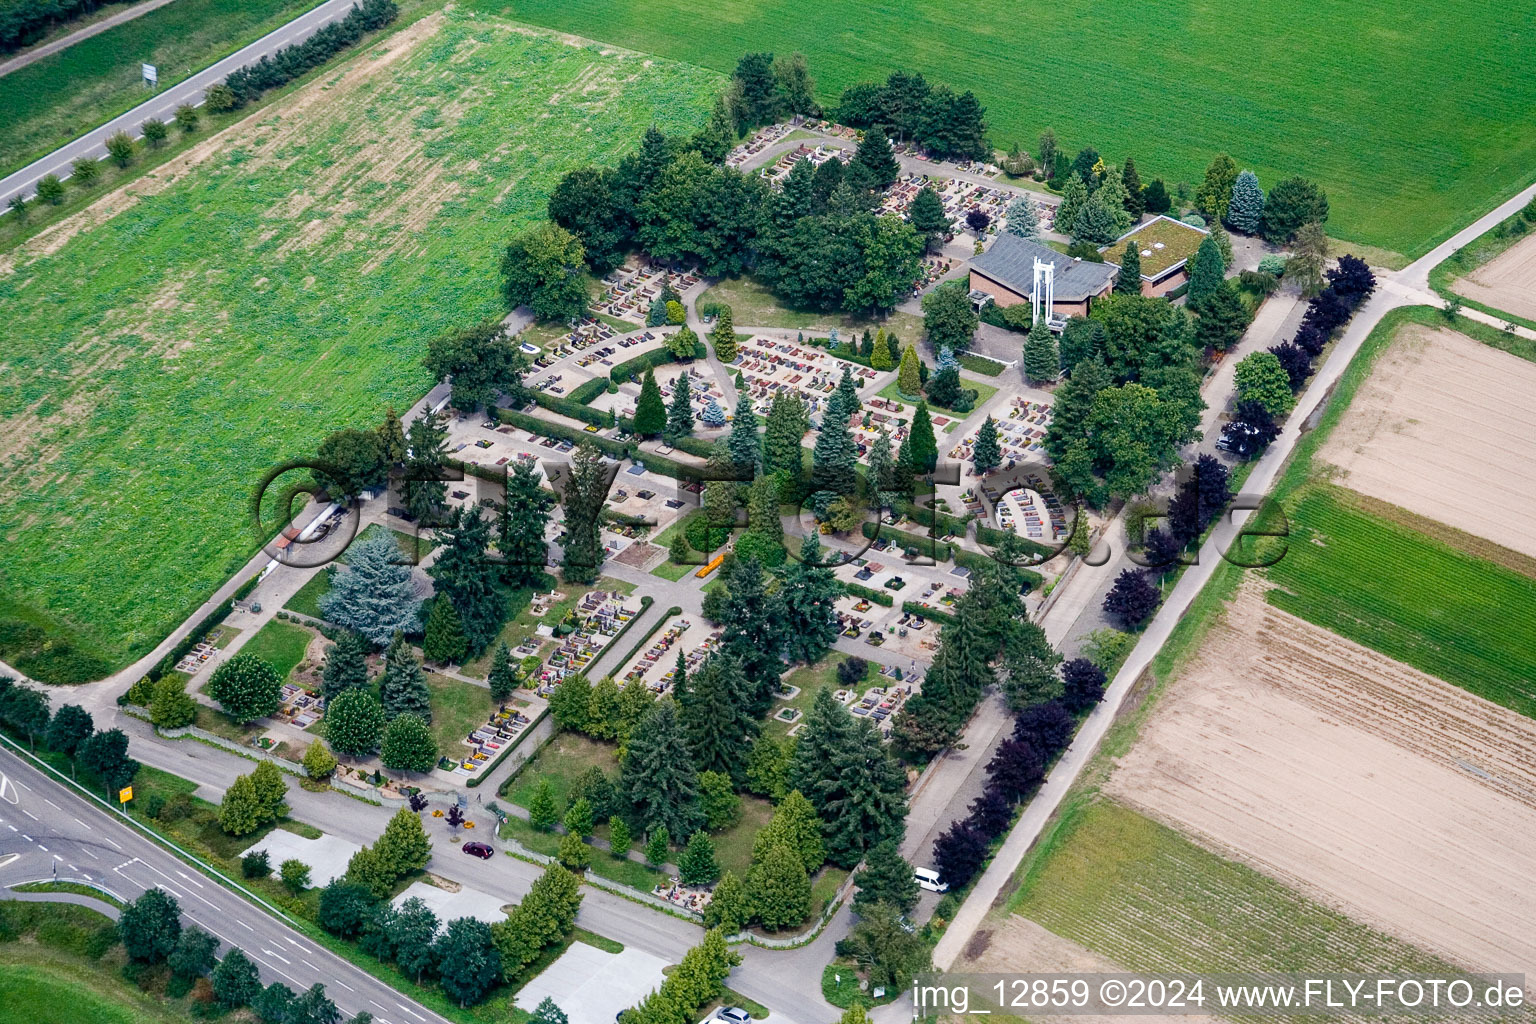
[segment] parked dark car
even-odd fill
[[[475,856],[481,859],[490,859],[494,854],[492,847],[487,844],[479,842],[466,842],[461,845],[462,852]]]

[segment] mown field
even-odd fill
[[[1039,2],[1001,7],[986,0],[897,6],[873,0],[760,4],[742,0],[647,0],[617,5],[599,0],[471,0],[482,9],[727,71],[746,50],[801,51],[808,55],[823,103],[835,100],[844,86],[903,67],[976,94],[988,108],[994,142],[1032,147],[1041,129],[1051,126],[1070,153],[1091,143],[1112,163],[1133,154],[1144,178],[1197,181],[1214,152],[1225,150],[1256,172],[1267,189],[1279,177],[1298,172],[1323,181],[1333,202],[1332,234],[1413,255],[1420,254],[1536,176],[1536,125],[1509,115],[1536,103],[1536,76],[1509,72],[1506,55],[1526,44],[1536,29],[1536,11],[1486,0],[1318,5],[1295,0],[1234,10],[1189,0],[1119,1],[1061,9]]]
[[[175,84],[314,7],[320,0],[179,0],[0,77],[0,109],[7,113],[0,121],[0,174],[9,173],[149,98],[151,91],[142,83],[140,63],[156,64],[161,89]]]
[[[1087,798],[1073,807],[1028,862],[1010,909],[1130,970],[1209,972],[1315,971],[1320,973],[1423,972],[1450,970],[1447,964],[1414,947],[1349,919],[1242,864],[1217,856],[1155,821],[1108,800]]]
[[[1266,572],[1276,586],[1267,599],[1278,607],[1525,715],[1536,716],[1536,580],[1494,563],[1474,557],[1417,532],[1363,512],[1349,504],[1350,492],[1319,486],[1305,489],[1286,502],[1291,536],[1285,557]]]
[[[53,232],[0,259],[0,302],[7,316],[6,371],[0,378],[0,538],[0,607],[16,618],[43,618],[116,666],[143,654],[250,555],[247,500],[268,467],[310,452],[327,431],[375,423],[387,405],[408,408],[431,384],[419,363],[428,337],[504,311],[497,262],[506,239],[543,213],[547,194],[563,171],[582,162],[617,160],[653,120],[669,132],[693,131],[704,120],[721,80],[710,72],[592,46],[572,45],[490,18],[451,13],[419,20],[214,140],[208,160],[159,172],[134,199],[119,192]]]

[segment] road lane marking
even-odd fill
[[[47,847],[38,842],[38,848],[44,852],[50,852]]]
[[[25,808],[20,808],[22,812],[30,818],[35,821],[41,821],[38,818]]]
[[[307,959],[301,958],[302,962],[313,970],[318,972],[321,970],[317,966]]]
[[[22,838],[29,842],[35,842],[29,835],[23,834],[22,833]]]
[[[56,810],[61,811],[63,810],[50,799],[45,797],[43,802],[47,803]]]
[[[19,796],[15,793],[14,784],[4,773],[0,773],[0,798],[14,805],[19,805]]]
[[[250,931],[254,932],[253,928],[243,921],[236,920],[236,923]]]
[[[285,941],[289,942],[292,945],[301,950],[305,949],[301,944],[297,942],[290,937],[284,936]]]
[[[377,1007],[381,1010],[388,1010],[383,1005],[374,1000],[370,998],[369,1001],[371,1004]]]
[[[396,1003],[399,1007],[399,1008],[417,1018],[420,1020],[425,1020],[427,1019],[403,1004]]]
[[[109,837],[104,837],[108,843],[109,843],[119,850],[121,851],[123,848],[116,842]]]
[[[346,989],[350,992],[355,992],[355,990],[344,982],[338,979],[333,979],[334,983]]]
[[[284,963],[291,966],[292,962],[282,956],[275,951],[263,948],[263,952],[280,960]]]
[[[93,859],[101,859],[88,848],[82,848],[82,851]]]
[[[16,780],[16,784],[29,792],[33,791],[31,787],[26,784],[18,779]]]
[[[197,886],[199,888],[203,888],[203,885],[194,878],[179,869],[176,870],[177,875]]]
[[[77,817],[73,819],[88,830],[94,830],[92,827]]]

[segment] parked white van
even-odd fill
[[[933,869],[919,867],[915,869],[915,880],[920,888],[937,893],[947,892],[949,887],[947,883],[941,881],[940,877]]]

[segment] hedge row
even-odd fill
[[[1055,555],[1057,549],[1018,536],[1007,531],[1001,530],[978,523],[976,529],[976,538],[978,542],[993,548],[998,546],[1008,537],[1012,536],[1019,542],[1023,550],[1030,554],[1045,558]]]
[[[866,538],[887,540],[900,546],[904,549],[915,549],[922,554],[931,556],[937,561],[949,561],[955,551],[949,543],[924,535],[910,533],[885,525],[878,525],[866,521],[861,526],[861,531]]]
[[[1004,364],[984,356],[971,353],[962,353],[957,357],[960,364],[964,369],[990,377],[996,377],[1002,375],[1006,368]]]
[[[950,613],[929,608],[914,601],[903,601],[902,610],[908,613],[921,616],[927,620],[945,625],[958,623],[958,618]]]
[[[640,451],[631,444],[621,443],[584,431],[549,422],[522,412],[508,409],[497,409],[497,416],[502,422],[520,427],[537,435],[566,440],[576,443],[591,443],[610,458],[621,459],[631,458],[644,464],[648,470],[680,480],[694,479],[698,475],[696,470],[660,455]]]
[[[609,372],[610,379],[616,384],[623,384],[651,369],[676,361],[671,352],[664,346],[640,355],[617,365]],[[695,347],[694,359],[707,359],[708,352],[704,342],[698,341]]]
[[[852,583],[844,584],[849,595],[864,598],[882,606],[889,607],[894,606],[894,599],[891,593],[883,590],[876,590]]]
[[[600,427],[609,428],[617,424],[613,413],[592,408],[588,405],[575,399],[574,394],[570,397],[552,395],[542,392],[531,392],[533,401],[539,406],[555,413]],[[600,391],[603,386],[601,380],[596,382],[599,386]]]
[[[260,580],[260,572],[237,588],[231,599],[225,601],[206,616],[151,669],[145,678],[153,684],[174,668],[181,658],[206,637],[209,632],[224,621],[232,611],[235,603],[247,597],[253,592]]]
[[[282,86],[324,63],[337,53],[359,42],[366,33],[389,24],[398,16],[398,9],[393,0],[362,0],[361,5],[354,5],[346,16],[337,22],[325,25],[302,42],[284,47],[250,65],[237,69],[226,77],[224,84],[233,94],[236,107],[258,99],[263,92]]]

